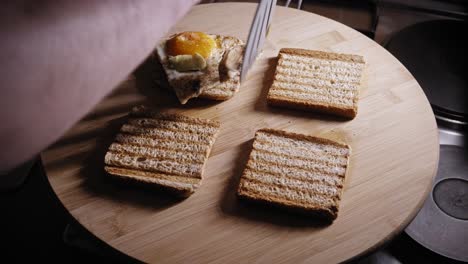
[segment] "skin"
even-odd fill
[[[60,137],[68,129],[81,118],[147,57],[153,49],[155,45],[167,32],[197,1],[193,0],[127,0],[123,1],[107,0],[26,0],[22,1],[5,1],[0,8],[0,81],[1,85],[0,108],[0,144],[2,148],[0,155],[0,171],[9,171],[34,156]]]

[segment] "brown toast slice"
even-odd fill
[[[332,222],[337,216],[345,179],[351,148],[345,144],[326,139],[278,130],[268,129],[257,130],[249,159],[241,177],[237,194],[242,198],[274,205],[301,212],[310,213]]]
[[[216,121],[173,114],[161,114],[144,106],[134,107],[127,122],[121,128],[119,133],[105,155],[105,170],[111,175],[116,177],[159,186],[185,196],[192,194],[200,186],[204,167],[219,130],[220,124]]]
[[[170,68],[167,56],[165,50],[165,44],[167,40],[163,41],[157,46],[155,54],[162,68],[169,88],[173,90],[181,103],[184,104],[191,98],[199,97],[214,100],[228,100],[239,90],[240,84],[240,69],[242,61],[240,60],[240,64],[235,65],[235,69],[226,69],[226,62],[230,55],[232,58],[234,53],[243,53],[244,47],[243,41],[235,37],[229,36],[209,35],[216,40],[218,44],[218,49],[213,51],[211,56],[207,60],[207,66],[204,70],[185,72],[180,72]]]
[[[342,116],[349,118],[353,118],[357,115],[359,94],[365,62],[362,56],[291,48],[282,48],[279,53],[274,80],[267,96],[267,100],[270,105],[317,111]]]

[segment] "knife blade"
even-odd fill
[[[249,33],[248,38],[245,49],[243,59],[241,70],[241,81],[242,83],[245,79],[249,70],[254,62],[257,56],[259,51],[263,46],[264,41],[269,31],[271,20],[277,0],[261,0],[257,7],[256,11]]]

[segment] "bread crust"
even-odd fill
[[[187,180],[187,185],[166,184],[170,181],[173,181],[172,177],[170,176],[158,173],[120,168],[109,166],[105,166],[104,168],[107,173],[111,176],[116,178],[119,180],[147,186],[152,185],[159,187],[163,190],[168,191],[178,196],[187,197],[194,193],[201,183],[201,179],[195,178],[178,177],[178,180],[182,181]]]
[[[192,117],[185,116],[177,114],[163,113],[157,110],[142,105],[140,106],[135,106],[129,114],[129,116],[136,117],[146,117],[154,119],[169,120],[174,121],[185,122],[195,124],[206,125],[211,127],[215,127],[219,128],[221,122],[214,120]]]
[[[315,50],[311,50],[295,48],[284,48],[280,49],[279,54],[286,54],[297,55],[322,59],[329,60],[334,60],[351,62],[360,63],[365,63],[364,59],[362,56],[353,54],[348,54],[328,52]]]
[[[329,139],[314,136],[310,135],[301,134],[293,132],[275,129],[269,128],[263,128],[258,130],[257,130],[256,134],[259,133],[269,133],[275,135],[291,138],[299,140],[303,140],[312,141],[320,143],[332,145],[346,148],[351,149],[351,147],[347,144]]]
[[[344,117],[351,119],[355,118],[357,114],[357,106],[352,108],[341,108],[336,106],[323,104],[313,103],[291,99],[285,98],[277,98],[270,96],[267,97],[267,102],[269,105],[283,107],[292,109],[307,110],[313,110],[322,113],[331,114]]]

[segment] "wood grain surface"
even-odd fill
[[[429,104],[421,88],[409,72],[398,61],[379,45],[351,28],[312,13],[278,7],[262,56],[257,60],[238,94],[230,100],[223,102],[194,100],[181,107],[172,93],[159,88],[154,80],[155,68],[147,61],[126,81],[42,155],[50,183],[60,200],[78,222],[99,238],[128,255],[146,262],[171,263],[249,263],[255,261],[261,263],[329,263],[345,261],[375,248],[401,231],[414,217],[428,193],[437,168],[439,148],[437,127]],[[322,226],[310,218],[239,202],[234,194],[256,130],[265,127],[274,128],[342,140],[351,145],[353,151],[338,218],[332,225]],[[186,200],[177,200],[148,188],[112,182],[103,172],[104,154],[128,111],[133,106],[144,102],[170,111],[198,117],[215,119],[221,121],[221,131],[208,161],[200,190]],[[272,79],[277,53],[281,47],[296,47],[357,54],[364,56],[368,64],[357,117],[352,121],[298,111],[267,107],[265,100]],[[243,3],[197,5],[172,31],[198,30],[215,34],[234,35],[245,40],[256,5]]]

